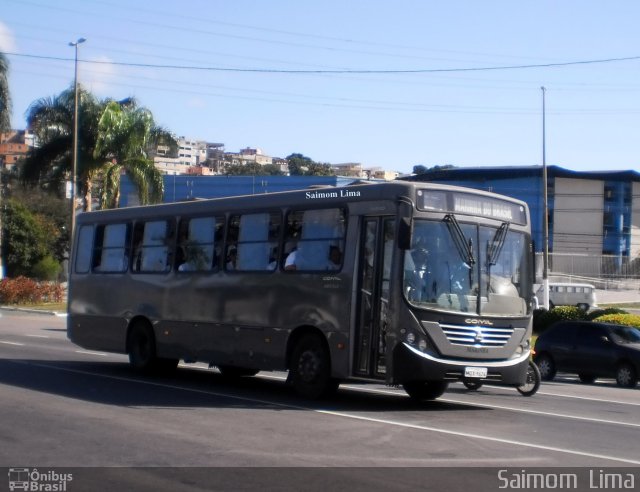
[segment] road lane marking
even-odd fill
[[[39,335],[31,334],[27,334],[26,337],[37,338],[43,338],[47,339],[50,338],[49,336],[45,335]]]
[[[24,343],[12,342],[8,341],[4,341],[0,340],[1,345],[2,344],[16,346],[22,346],[26,345]]]
[[[625,405],[640,406],[640,402],[632,402],[600,398],[574,395],[558,393],[553,393],[546,391],[538,391],[535,395],[540,395],[556,397],[562,398],[583,400],[590,401],[594,401],[604,403],[611,403]],[[514,388],[509,388],[501,386],[488,385],[484,385],[483,387],[506,391],[518,391]],[[564,384],[562,383],[554,383],[554,385],[559,384]]]
[[[40,367],[96,377],[169,389],[256,403],[289,409],[309,411],[325,415],[366,422],[424,431],[447,435],[516,446],[584,457],[600,459],[635,465],[640,465],[640,460],[636,460],[551,446],[537,444],[514,440],[440,428],[418,424],[414,424],[387,419],[374,418],[330,410],[315,409],[308,407],[228,394],[207,390],[192,388],[163,383],[103,374],[75,369],[58,367],[47,364],[28,362],[11,361],[19,363]]]
[[[77,350],[74,351],[74,352],[79,354],[92,355],[102,356],[106,356],[109,354],[105,353],[91,351]]]

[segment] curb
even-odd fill
[[[0,310],[12,311],[29,313],[34,314],[40,314],[61,317],[67,317],[67,313],[65,312],[54,311],[29,308],[25,308],[10,306],[0,306]]]

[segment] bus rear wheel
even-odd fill
[[[339,382],[331,377],[331,364],[328,350],[320,337],[316,335],[304,335],[297,343],[292,353],[290,368],[290,380],[296,392],[305,398],[316,399],[329,396],[337,390]]]
[[[152,329],[147,323],[141,322],[137,322],[131,328],[127,338],[127,346],[130,364],[133,369],[146,373],[169,372],[175,369],[178,363],[178,359],[170,359],[158,358],[156,354],[156,348],[155,337]]]
[[[403,383],[403,388],[412,399],[417,401],[428,400],[433,400],[438,398],[445,392],[448,387],[448,382],[444,381],[412,381]]]

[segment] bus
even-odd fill
[[[288,371],[287,382],[302,396],[315,399],[334,393],[341,381],[356,380],[401,385],[414,400],[432,400],[442,395],[451,381],[497,382],[516,386],[524,383],[531,349],[534,271],[529,212],[526,203],[487,192],[439,184],[397,181],[382,183],[361,182],[344,187],[321,187],[267,194],[202,200],[89,212],[78,214],[70,264],[68,315],[68,339],[86,349],[128,354],[131,367],[144,372],[174,370],[179,361],[208,363],[228,377],[251,376],[261,371]]]
[[[549,307],[552,308],[556,306],[576,306],[585,311],[598,307],[597,302],[595,285],[583,283],[559,282],[551,282],[549,285]],[[538,299],[542,299],[544,286],[540,286],[536,293]]]

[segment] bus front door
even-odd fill
[[[385,217],[366,217],[362,225],[359,256],[357,316],[355,331],[354,358],[354,371],[357,376],[383,378],[386,372],[385,351],[385,336],[387,324],[389,289],[395,222],[393,218]]]

